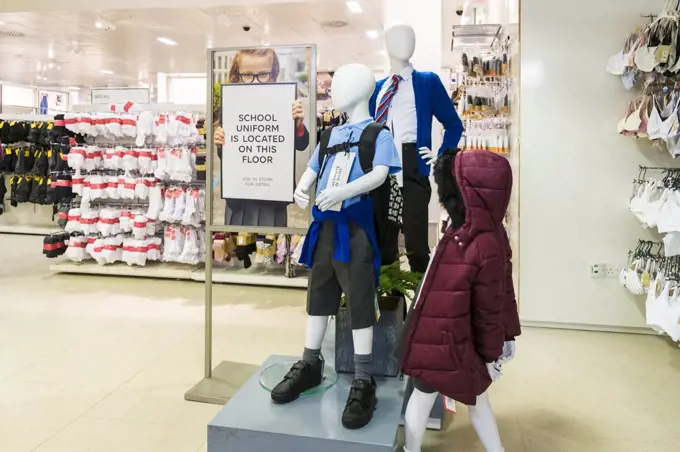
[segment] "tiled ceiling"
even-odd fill
[[[143,83],[154,84],[158,72],[200,73],[206,71],[206,48],[213,47],[316,43],[319,49],[319,70],[331,70],[350,62],[363,63],[375,70],[383,70],[388,64],[382,53],[382,0],[361,0],[362,13],[350,13],[344,0],[330,0],[325,2],[282,3],[259,6],[231,6],[203,9],[163,9],[38,13],[0,14],[0,80],[16,83],[55,87],[84,86],[131,86]],[[96,20],[115,25],[115,29],[107,30],[95,28]],[[167,46],[158,42],[157,37],[166,37],[178,42],[177,46]],[[370,29],[380,31],[379,39],[369,39],[365,32]],[[329,22],[347,22],[339,29],[329,26]],[[101,70],[114,71],[112,75],[102,74]],[[242,29],[245,25],[252,27],[248,33]]]

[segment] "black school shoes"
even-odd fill
[[[353,430],[362,428],[369,424],[372,419],[377,403],[376,391],[377,387],[375,379],[371,376],[371,381],[361,380],[355,379],[352,384],[345,409],[342,418],[342,423],[345,428]]]

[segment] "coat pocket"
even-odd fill
[[[453,333],[442,331],[442,338],[444,343],[448,345],[449,353],[453,364],[456,369],[460,368],[460,360],[456,351],[456,344]]]

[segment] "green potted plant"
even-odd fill
[[[399,363],[395,355],[395,350],[398,339],[402,333],[406,311],[405,297],[411,299],[423,275],[421,273],[406,271],[401,268],[400,262],[396,261],[392,264],[383,266],[380,273],[378,292],[378,306],[380,310],[380,318],[374,328],[373,354],[374,358],[374,375],[393,377],[399,374]],[[336,318],[335,357],[335,368],[337,372],[354,373],[354,353],[351,320],[343,298],[339,312]]]

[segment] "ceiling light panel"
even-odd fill
[[[166,37],[159,37],[158,36],[157,41],[168,46],[176,46],[177,44],[177,42],[173,40]]]
[[[366,33],[367,37],[371,39],[377,39],[379,35],[377,31],[375,30],[367,30]]]
[[[99,71],[101,74],[108,75],[113,75],[114,73],[114,71],[110,70],[102,69]]]
[[[347,1],[346,4],[350,12],[355,13],[362,13],[363,11],[361,4],[357,1]]]

